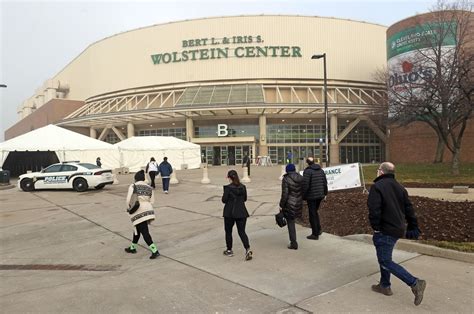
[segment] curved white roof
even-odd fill
[[[4,142],[0,144],[0,151],[47,151],[70,150],[91,150],[114,149],[114,146],[110,144],[57,126],[51,124],[46,126],[29,132]]]

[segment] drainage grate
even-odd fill
[[[115,271],[119,269],[121,265],[83,265],[61,264],[57,264],[53,265],[49,264],[39,264],[17,265],[8,265],[0,264],[0,270],[44,270],[67,271]]]

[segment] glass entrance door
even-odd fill
[[[227,152],[228,154],[228,165],[235,165],[236,163],[235,153],[236,151],[236,146],[228,146]]]
[[[244,157],[246,155],[253,159],[253,151],[251,145],[223,145],[221,146],[201,146],[201,158],[203,162],[208,164],[217,166],[222,165],[231,165],[229,166],[241,165]]]

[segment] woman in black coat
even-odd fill
[[[238,233],[245,249],[246,249],[245,260],[249,260],[252,259],[252,252],[250,248],[248,237],[245,231],[246,222],[249,215],[245,205],[247,198],[247,193],[245,185],[241,184],[237,172],[234,170],[229,170],[227,177],[231,183],[225,186],[224,187],[224,193],[222,197],[222,202],[225,204],[223,212],[227,249],[222,253],[227,256],[233,256],[232,246],[233,242],[232,235],[232,231],[234,222],[237,226]]]
[[[295,171],[295,166],[289,163],[286,167],[286,173],[283,177],[282,182],[282,192],[279,206],[287,221],[287,223],[290,241],[289,249],[297,250],[298,246],[296,236],[295,219],[302,216],[303,198],[303,191],[302,187],[303,183],[303,177]]]

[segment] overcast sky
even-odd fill
[[[210,1],[188,0],[120,1],[17,1],[0,0],[0,84],[6,84],[8,88],[0,88],[0,141],[4,140],[4,130],[10,127],[18,121],[16,110],[21,103],[34,94],[35,90],[42,85],[45,80],[52,77],[89,45],[105,37],[135,28],[172,21],[217,16],[260,14],[281,14],[337,17],[376,23],[388,26],[400,20],[416,14],[429,11],[437,1],[433,0],[297,0],[218,0]]]

